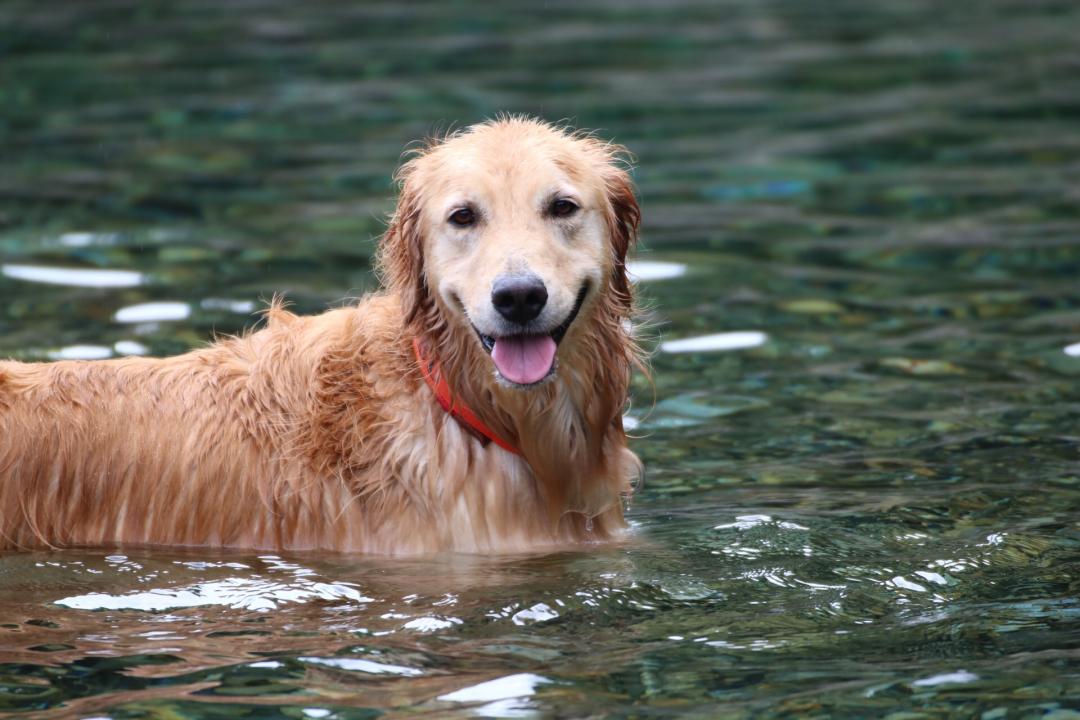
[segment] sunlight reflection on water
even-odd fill
[[[468,703],[473,702],[486,702],[524,697],[534,694],[537,688],[552,681],[542,676],[529,673],[521,673],[502,677],[438,696],[439,701]]]
[[[179,302],[150,302],[124,307],[117,311],[113,319],[120,323],[140,323],[183,320],[189,317],[191,309],[187,303]]]
[[[758,331],[740,331],[720,333],[667,341],[660,343],[660,351],[675,354],[681,353],[726,351],[753,348],[763,345],[768,339],[767,333]]]
[[[359,658],[336,657],[332,658],[314,657],[307,657],[303,656],[298,658],[302,662],[369,674],[389,674],[401,676],[418,676],[424,674],[421,670],[408,667],[377,662]]]
[[[960,670],[955,672],[945,673],[915,680],[910,684],[914,687],[928,687],[946,684],[962,684],[974,682],[978,680],[979,676],[965,670]]]
[[[77,287],[115,288],[135,287],[145,282],[145,276],[138,272],[121,270],[66,268],[11,264],[2,264],[0,268],[0,274],[10,278],[30,282]]]
[[[83,610],[132,610],[155,612],[184,608],[219,605],[239,609],[262,611],[273,610],[286,603],[301,603],[313,600],[347,600],[357,603],[371,602],[372,598],[365,597],[356,587],[345,583],[306,582],[302,581],[277,582],[255,578],[235,578],[200,583],[180,588],[159,588],[146,591],[116,595],[104,593],[92,593],[67,597],[55,601],[56,605]]]
[[[123,340],[115,343],[113,347],[116,352],[121,355],[145,355],[149,353],[149,348],[145,345],[136,341],[130,340]]]
[[[97,245],[110,245],[116,242],[119,237],[119,233],[97,232],[81,232],[74,231],[61,234],[57,239],[60,244],[66,247],[79,248]]]
[[[55,351],[49,351],[46,356],[51,360],[95,360],[108,358],[113,355],[113,351],[110,347],[95,345],[71,345]]]
[[[201,308],[207,310],[222,310],[239,314],[249,314],[255,311],[256,305],[255,301],[218,298],[205,298],[200,303]]]
[[[683,276],[687,271],[687,266],[681,263],[645,260],[631,260],[626,263],[627,271],[632,281],[656,281],[672,279]]]

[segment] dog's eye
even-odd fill
[[[473,225],[476,221],[476,216],[474,211],[470,208],[460,208],[452,213],[449,217],[450,223],[460,227],[467,227]]]
[[[550,205],[550,213],[556,217],[567,217],[575,213],[580,208],[573,202],[566,199],[557,199]]]

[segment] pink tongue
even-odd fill
[[[518,384],[531,384],[546,378],[553,364],[557,343],[549,336],[527,336],[525,337],[506,337],[497,339],[491,353],[494,362],[500,373],[505,379]]]

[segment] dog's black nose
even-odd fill
[[[496,310],[508,321],[520,324],[526,323],[534,319],[541,313],[548,299],[547,288],[540,278],[532,274],[526,275],[504,276],[497,278],[494,284],[491,297],[492,303]]]

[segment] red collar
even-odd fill
[[[442,373],[440,364],[436,361],[429,360],[425,355],[422,342],[416,337],[413,341],[414,352],[424,379],[432,390],[439,405],[465,428],[478,438],[483,445],[493,442],[500,447],[514,454],[521,455],[520,450],[501,438],[464,405],[459,403],[454,399],[450,388]]]

